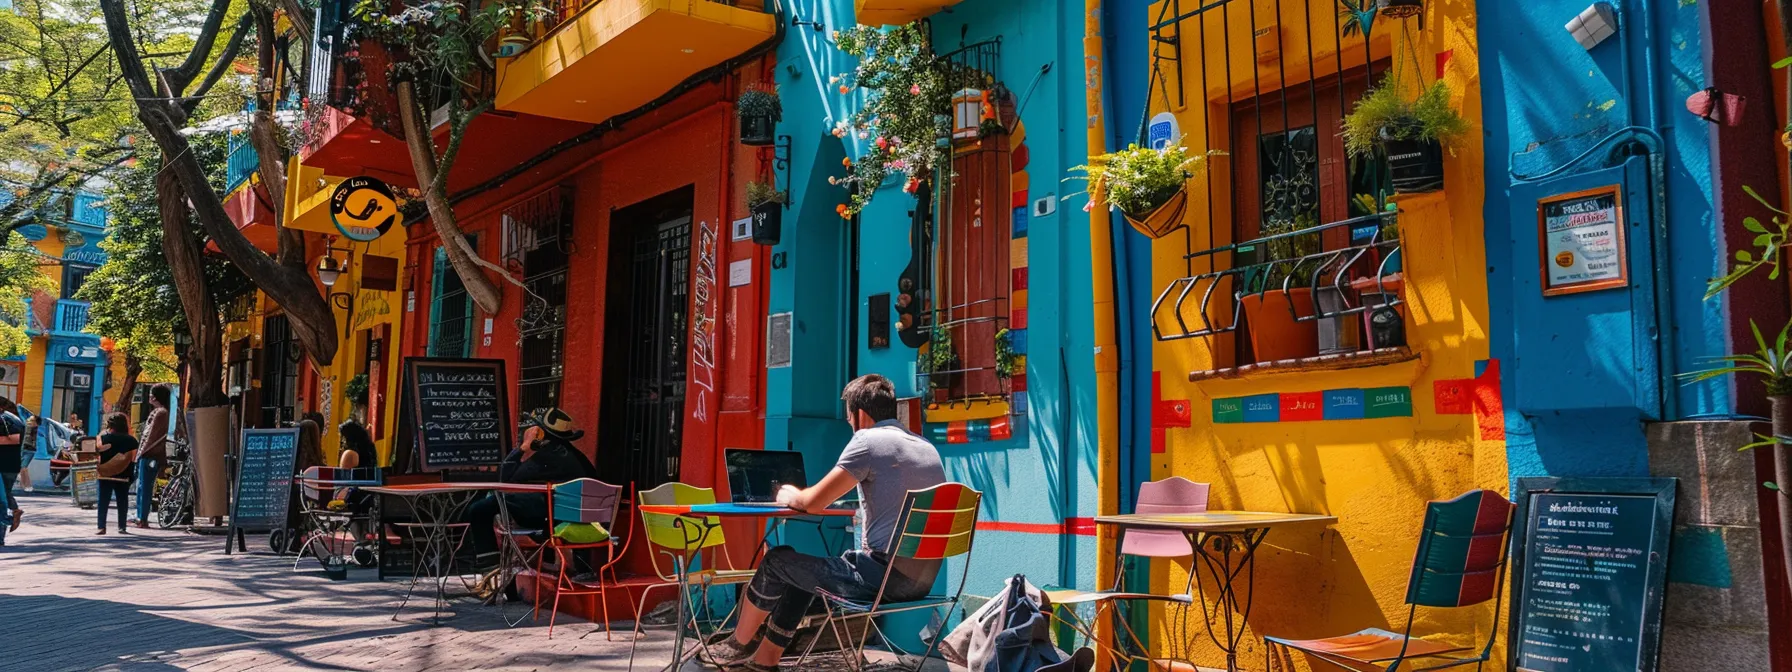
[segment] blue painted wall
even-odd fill
[[[778,51],[778,78],[785,111],[779,133],[792,135],[794,161],[790,177],[794,202],[777,254],[787,254],[784,267],[772,269],[770,313],[793,312],[793,365],[768,372],[767,448],[790,447],[805,453],[812,476],[830,467],[849,436],[838,398],[842,385],[853,376],[878,372],[896,381],[899,394],[913,396],[915,351],[895,341],[890,348],[870,349],[865,341],[869,295],[895,291],[900,273],[909,264],[908,249],[910,197],[890,183],[861,215],[858,291],[850,297],[848,226],[833,211],[846,198],[846,190],[826,184],[828,175],[842,175],[841,157],[861,155],[862,139],[835,139],[825,133],[863,102],[860,90],[841,96],[826,80],[854,66],[828,39],[832,31],[853,23],[850,0],[797,0],[791,4],[798,19],[822,21],[825,32],[794,28]],[[1056,526],[1068,518],[1094,516],[1097,501],[1091,281],[1087,216],[1074,206],[1028,220],[1029,262],[1026,419],[1014,439],[939,446],[950,476],[985,492],[984,521]],[[936,48],[942,52],[998,36],[1002,38],[1000,80],[1015,93],[1029,151],[1030,199],[1057,198],[1069,166],[1085,163],[1081,2],[1010,3],[999,0],[970,0],[932,17]],[[1094,537],[1027,532],[983,530],[976,541],[969,592],[990,595],[1008,576],[1024,572],[1035,584],[1093,586]],[[846,320],[857,319],[857,342],[849,342],[854,332]]]
[[[1477,2],[1487,138],[1486,235],[1494,358],[1501,360],[1511,476],[1645,475],[1649,472],[1641,422],[1731,412],[1733,406],[1724,382],[1686,386],[1671,376],[1709,366],[1707,358],[1725,353],[1722,302],[1702,300],[1705,282],[1720,269],[1712,211],[1710,157],[1705,123],[1687,115],[1680,101],[1704,86],[1698,4],[1673,0],[1613,0],[1619,12],[1619,33],[1591,50],[1581,48],[1562,26],[1587,6],[1585,0],[1483,1]],[[1541,299],[1535,260],[1537,197],[1621,181],[1641,223],[1630,229],[1633,288]],[[1539,392],[1548,376],[1561,374],[1565,365],[1591,389],[1615,390],[1639,380],[1635,403],[1615,404],[1607,393],[1579,399]],[[1612,148],[1654,133],[1662,139],[1663,189],[1657,189],[1646,158],[1613,156]],[[1651,240],[1651,211],[1666,196],[1665,240]],[[1670,341],[1665,357],[1657,357],[1650,331],[1657,324]],[[1550,174],[1586,153],[1589,159],[1546,179],[1524,180]],[[1660,283],[1666,304],[1656,299],[1649,283]],[[1647,130],[1610,137],[1633,125]]]

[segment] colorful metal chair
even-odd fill
[[[641,520],[651,562],[658,580],[644,587],[636,610],[635,645],[631,650],[629,669],[631,669],[641,635],[641,617],[645,615],[648,597],[655,589],[680,588],[682,575],[691,574],[694,583],[700,583],[703,596],[711,586],[747,583],[755,571],[735,569],[725,551],[726,539],[719,517],[697,517],[642,513]],[[714,489],[672,482],[638,493],[639,505],[676,505],[691,506],[717,504]],[[692,596],[681,590],[677,598],[690,603]],[[696,617],[694,608],[690,613],[693,623]]]
[[[863,652],[872,631],[878,630],[879,637],[888,640],[876,626],[875,617],[910,611],[945,608],[939,616],[941,622],[949,621],[952,613],[959,606],[968,577],[982,493],[963,484],[949,482],[931,488],[909,492],[898,519],[901,523],[894,533],[888,546],[890,557],[923,560],[942,560],[963,556],[961,576],[957,589],[948,595],[931,595],[915,601],[892,603],[885,602],[892,562],[886,569],[875,598],[869,602],[857,602],[817,590],[825,608],[825,613],[806,618],[801,627],[808,628],[818,622],[831,628],[836,641],[852,645],[854,669],[862,668]],[[918,671],[938,646],[941,637],[933,637],[912,670]],[[857,643],[852,643],[851,628],[846,626],[849,619],[866,619],[870,626],[861,629]],[[813,637],[796,664],[800,670],[821,637]]]
[[[1162,596],[1151,592],[1053,590],[1046,593],[1055,606],[1073,608],[1085,604],[1095,604],[1091,621],[1085,621],[1068,609],[1058,619],[1098,646],[1091,623],[1098,620],[1119,601],[1135,600],[1168,602],[1186,610],[1192,603],[1196,574],[1192,567],[1183,593]],[[1193,482],[1180,476],[1142,483],[1134,511],[1139,514],[1186,514],[1207,512],[1210,484]],[[1193,558],[1195,552],[1182,532],[1153,530],[1131,530],[1126,533],[1120,551],[1121,555],[1157,559]],[[1137,657],[1163,667],[1165,662],[1180,662],[1195,670],[1185,652],[1180,656],[1173,646],[1161,657]],[[1148,651],[1143,642],[1124,622],[1120,621],[1137,651]],[[1116,660],[1132,661],[1134,656],[1116,650]],[[1172,643],[1189,641],[1185,631],[1182,636],[1168,638]],[[1180,623],[1186,629],[1187,617],[1183,613]]]
[[[596,595],[603,611],[606,639],[610,639],[611,631],[606,596],[606,588],[617,585],[614,566],[624,553],[618,551],[614,530],[623,487],[588,478],[581,478],[552,486],[546,538],[543,553],[537,554],[536,575],[542,575],[543,557],[551,550],[556,556],[557,574],[548,635],[551,639],[561,597],[572,595]],[[577,551],[603,549],[607,551],[606,563],[598,567],[595,587],[584,587],[569,578],[569,568],[573,566],[573,556]],[[562,524],[601,526],[608,536],[600,541],[575,542],[562,535],[558,528]],[[541,591],[536,589],[534,610],[538,614],[542,598]],[[611,576],[608,584],[603,580],[606,572]]]
[[[1409,608],[1407,624],[1401,633],[1371,628],[1340,637],[1306,640],[1266,637],[1266,665],[1280,666],[1281,660],[1273,655],[1277,648],[1300,651],[1315,659],[1349,670],[1386,672],[1434,670],[1474,664],[1478,670],[1490,659],[1502,606],[1509,533],[1514,505],[1499,493],[1488,490],[1475,490],[1446,501],[1429,502],[1405,598]],[[1410,636],[1417,608],[1459,608],[1482,604],[1494,600],[1494,627],[1490,627],[1487,643],[1475,657],[1452,656],[1470,649]],[[1412,659],[1433,659],[1423,666]]]
[[[376,468],[357,468],[351,469],[319,466],[306,468],[296,479],[299,489],[298,504],[309,526],[299,547],[294,565],[295,570],[308,551],[328,568],[340,564],[344,554],[341,549],[346,546],[361,566],[372,566],[377,560],[377,539],[364,538],[356,529],[378,531],[378,512],[371,509],[357,510],[351,506],[338,509],[331,508],[331,503],[349,488],[361,486],[377,486],[383,483],[380,470]]]

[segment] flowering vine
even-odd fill
[[[854,189],[851,198],[837,212],[847,219],[859,213],[872,199],[878,187],[893,173],[901,172],[906,178],[903,191],[914,194],[942,166],[949,167],[949,145],[938,140],[951,132],[947,115],[951,98],[947,78],[937,65],[924,26],[918,22],[886,30],[861,25],[834,33],[834,41],[841,50],[859,60],[855,70],[829,79],[843,96],[858,88],[868,92],[866,104],[831,131],[839,138],[853,136],[868,143],[865,154],[857,162],[847,161],[848,176],[829,179],[832,183]]]

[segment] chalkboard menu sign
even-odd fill
[[[415,433],[417,453],[424,471],[492,466],[499,463],[510,449],[507,388],[504,361],[488,359],[407,358],[405,362],[405,391]]]
[[[1675,479],[1576,479],[1520,478],[1518,504],[1523,536],[1515,539],[1511,644],[1513,664],[1521,672],[1646,672],[1658,669],[1662,604],[1671,523],[1675,499]]]
[[[226,548],[228,554],[231,539],[239,539],[244,531],[278,530],[286,528],[300,432],[297,428],[281,429],[246,429],[242,431],[237,462],[237,474],[230,512],[230,528]]]

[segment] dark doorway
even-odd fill
[[[296,420],[299,365],[302,354],[291,333],[289,322],[284,315],[270,315],[264,321],[262,354],[263,358],[260,417],[256,427],[265,428],[283,427]]]
[[[612,212],[606,314],[603,386],[598,460],[600,478],[611,483],[630,483],[643,490],[678,479],[685,403],[693,190],[687,187]]]

